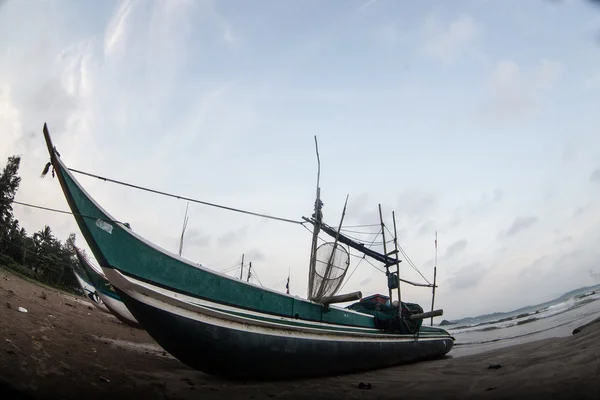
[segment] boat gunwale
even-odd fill
[[[343,340],[360,341],[358,340],[396,342],[450,340],[454,343],[454,338],[447,333],[439,332],[412,334],[399,334],[389,333],[373,328],[373,332],[355,332],[344,330],[329,329],[325,326],[321,327],[307,327],[287,324],[275,321],[263,321],[247,317],[235,315],[223,310],[218,310],[202,305],[190,303],[184,299],[180,299],[138,284],[129,280],[124,274],[117,270],[113,269],[117,283],[116,288],[135,300],[157,309],[202,323],[211,323],[174,311],[179,308],[186,314],[196,314],[205,318],[210,318],[244,326],[249,326],[261,329],[267,329],[280,332],[293,331],[305,335],[313,335],[321,339],[311,338],[313,340]],[[161,303],[168,307],[173,308],[172,310],[141,300],[138,296],[150,299],[154,302]],[[251,333],[250,330],[224,326],[220,324],[210,324]],[[281,334],[267,333],[260,334],[282,336]],[[329,335],[330,339],[322,338]]]
[[[362,333],[387,334],[379,329],[372,327],[339,324],[303,319],[297,319],[286,316],[278,316],[271,314],[254,310],[247,310],[250,312],[245,313],[239,310],[246,310],[240,307],[234,307],[208,300],[184,294],[171,289],[162,287],[150,282],[146,282],[130,276],[116,269],[108,269],[107,273],[111,275],[118,274],[117,281],[122,280],[125,287],[134,286],[141,288],[144,290],[174,299],[179,302],[205,308],[208,308],[230,314],[234,314],[244,318],[250,318],[269,321],[276,323],[283,321],[288,322],[290,326],[304,327],[318,329],[327,328],[342,332],[365,331]],[[432,327],[433,331],[420,331],[418,335],[441,335],[448,336],[449,334],[443,329]],[[202,300],[215,305],[196,303],[190,300]],[[178,298],[178,294],[189,298],[190,299]],[[220,308],[216,305],[221,305],[229,309]],[[406,334],[404,335],[414,336],[414,334]],[[166,291],[168,293],[163,293],[161,289]],[[121,291],[125,288],[119,288]]]

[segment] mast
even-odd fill
[[[180,239],[179,250],[179,255],[180,257],[182,253],[183,243],[184,234],[186,229],[189,218],[187,215],[188,211],[189,203],[189,201],[186,206],[186,210],[185,212],[183,226],[181,235]]]
[[[242,254],[242,259],[240,269],[240,280],[244,279],[243,278],[243,270],[244,258],[244,254]]]
[[[308,296],[309,300],[313,289],[313,279],[316,267],[316,253],[318,242],[318,235],[321,227],[322,219],[322,210],[321,212],[322,204],[320,198],[320,161],[317,138],[316,135],[314,136],[317,161],[318,165],[317,177],[316,198],[314,208],[315,211],[313,217],[314,221],[313,225],[314,225],[311,249],[311,255],[309,269]]]
[[[434,271],[434,275],[432,293],[432,302],[431,311],[433,312],[434,307],[435,295],[436,282],[437,266],[438,251],[437,250],[438,246],[437,234],[437,230],[435,233],[435,258]],[[433,317],[432,315],[430,324],[433,326]]]
[[[252,263],[250,261],[249,266],[247,278],[247,281],[248,283],[251,276]]]
[[[402,307],[401,296],[399,266],[399,261],[396,265],[396,270],[398,281],[397,291],[398,295],[399,315],[400,319],[402,316]],[[397,261],[398,261],[398,250],[397,229],[396,224],[395,213],[396,212],[392,211],[393,222],[394,232],[394,254]]]
[[[378,204],[380,220],[383,245],[384,254],[387,256],[387,249],[385,235],[385,226],[383,220],[381,206],[381,204]],[[390,305],[391,307],[392,299],[392,288],[390,284],[389,286],[389,266],[386,262],[385,269],[386,267],[386,277],[388,277],[388,288]]]

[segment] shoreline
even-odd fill
[[[577,333],[567,337],[548,338],[485,351],[475,354],[453,356],[452,351],[441,359],[339,376],[266,382],[236,381],[216,377],[191,369],[161,349],[145,331],[126,326],[111,315],[103,313],[75,296],[70,298],[59,291],[27,281],[0,267],[0,388],[4,394],[13,387],[15,392],[5,398],[73,399],[88,398],[227,398],[313,398],[376,399],[393,398],[427,399],[433,397],[450,398],[534,398],[543,397],[572,399],[597,398],[600,393],[600,317],[577,328]],[[27,313],[18,312],[18,307],[26,307]],[[487,368],[498,364],[500,368]]]

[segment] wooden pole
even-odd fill
[[[384,224],[382,215],[381,204],[378,205],[379,208],[379,212],[381,228],[382,233],[383,245],[384,253],[387,257],[387,252],[385,234],[385,226]],[[392,290],[389,286],[389,281],[388,283],[388,288],[390,305],[391,307],[392,299]],[[389,265],[386,264],[386,277],[390,276],[389,275]]]
[[[183,243],[184,236],[188,221],[188,219],[189,219],[187,215],[188,213],[189,201],[186,206],[186,208],[183,225],[182,231],[180,239],[179,251],[179,255],[180,257],[182,253]]]
[[[438,252],[437,253],[438,243],[437,232],[436,230],[435,237],[435,258],[434,271],[434,275],[432,293],[432,299],[431,312],[435,311],[434,310],[435,293],[436,285],[437,264]],[[430,321],[430,325],[433,326],[433,314]]]
[[[414,320],[423,319],[429,317],[433,318],[433,316],[439,316],[443,315],[443,310],[439,309],[441,310],[432,310],[431,312],[427,312],[419,314],[413,314],[409,316],[409,320],[414,321]]]
[[[314,214],[315,221],[311,249],[311,255],[309,269],[308,293],[307,298],[311,300],[313,289],[313,282],[316,266],[316,253],[318,241],[318,235],[320,230],[321,218],[320,184],[320,159],[319,155],[317,138],[315,134],[315,144],[318,167],[317,176],[317,182],[315,206],[314,205],[315,215]]]
[[[398,298],[399,316],[401,319],[402,315],[402,310],[401,295],[399,267],[398,252],[397,228],[396,225],[395,213],[393,210],[392,212],[394,232],[394,239],[395,253],[395,257],[397,262],[396,266],[397,268],[398,288],[397,286]]]
[[[325,297],[322,301],[324,305],[336,303],[340,303],[350,301],[356,300],[360,300],[362,297],[362,292],[360,291],[332,296]]]
[[[339,224],[334,243],[332,251],[328,261],[326,270],[323,275],[325,279],[329,279],[331,274],[333,270],[331,263],[332,263],[335,257],[335,252],[337,248],[338,244],[339,236],[345,215],[346,211],[349,193],[346,198],[344,206]]]
[[[240,270],[240,280],[244,279],[243,278],[243,269],[244,259],[244,255],[243,253],[242,258]]]

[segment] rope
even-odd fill
[[[358,234],[367,235],[378,235],[381,233],[379,232],[369,232],[359,231],[348,229],[341,228],[340,231],[345,232]]]
[[[285,222],[297,224],[302,224],[305,222],[272,216],[268,215],[235,208],[220,205],[190,198],[169,193],[147,188],[140,186],[116,180],[78,170],[70,168],[68,169],[72,172],[77,173],[102,180],[149,192],[187,201],[236,212]]]
[[[115,223],[124,224],[123,222],[116,220],[112,220],[103,218],[99,218],[86,215],[82,214],[75,213],[68,211],[41,206],[15,201],[13,201],[13,203],[18,204],[24,206],[40,209],[53,212],[71,215],[75,216],[79,216],[85,218],[93,219],[97,220],[98,219],[102,220],[106,222],[111,222]]]
[[[361,257],[361,259],[357,264],[349,276],[342,285],[339,290],[341,291],[346,284],[351,278],[356,270],[363,260],[366,260],[366,254]],[[385,272],[381,270],[367,260],[367,262],[371,264],[374,268],[383,273],[385,273]],[[375,240],[379,236],[375,236],[372,243],[367,247],[370,248]],[[381,234],[381,229],[380,231],[377,235]],[[354,255],[351,252],[350,255]]]
[[[362,225],[342,225],[343,228],[354,228],[371,227],[377,227],[381,225],[379,224],[366,224]]]
[[[403,256],[404,256],[410,266],[427,282],[427,284],[431,285],[431,284],[428,280],[419,270],[409,257],[405,252],[402,247],[398,244],[398,248]],[[386,230],[392,235],[391,231],[386,226]]]
[[[67,267],[70,268],[71,266],[63,263],[58,260],[54,259],[49,256],[45,254],[40,254],[36,252],[40,250],[41,249],[34,247],[33,249],[27,248],[5,238],[0,238],[1,239],[22,250],[29,250],[35,255],[36,259],[36,261],[40,259],[49,261],[55,263],[55,265],[63,267]],[[26,268],[30,268],[23,264],[19,264],[22,266]]]

